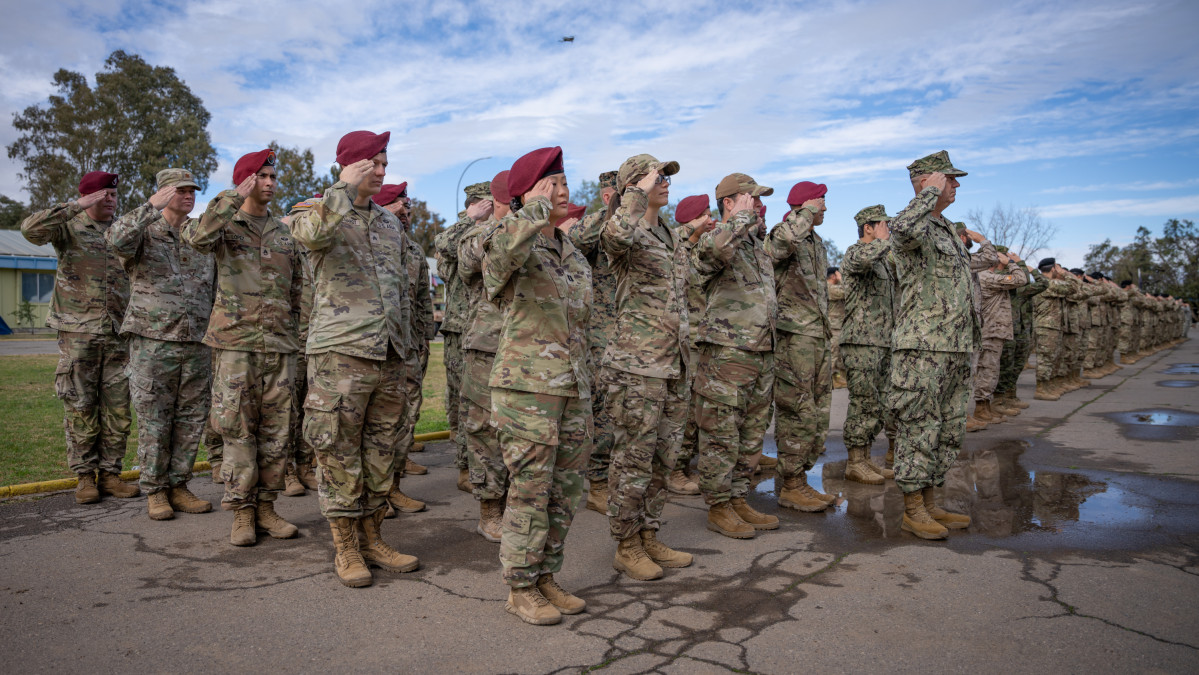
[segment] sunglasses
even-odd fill
[[[655,184],[658,185],[671,185],[671,177],[666,175],[660,174],[656,177]]]

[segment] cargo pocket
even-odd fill
[[[524,566],[528,564],[528,536],[531,530],[531,516],[505,507],[503,519],[503,528],[508,531],[512,531],[520,535],[514,545],[509,546],[507,541],[501,543],[500,556],[501,560],[515,566]]]
[[[75,383],[74,372],[75,360],[65,357],[60,357],[55,373],[54,389],[56,397],[72,407],[77,407],[78,393]]]
[[[325,397],[316,392],[310,391],[304,405],[305,413],[302,432],[305,440],[316,452],[326,452],[333,448],[339,433],[340,419],[340,413],[338,409],[341,401],[340,395]]]

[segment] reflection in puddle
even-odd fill
[[[1164,371],[1167,374],[1194,374],[1199,375],[1199,364],[1189,363],[1191,364],[1174,364]]]
[[[1184,440],[1194,435],[1199,423],[1199,414],[1169,409],[1149,409],[1145,410],[1103,414],[1104,417],[1123,426],[1121,430],[1125,437],[1135,440]]]
[[[1156,382],[1158,386],[1174,388],[1189,388],[1199,386],[1199,380],[1165,380]]]

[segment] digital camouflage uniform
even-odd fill
[[[1010,259],[1002,271],[985,270],[978,273],[982,297],[982,329],[973,394],[975,401],[990,401],[998,382],[1000,362],[1004,343],[1013,337],[1013,318],[1009,292],[1025,285],[1028,281],[1028,276],[1016,261]]]
[[[1087,335],[1086,351],[1082,365],[1085,370],[1092,371],[1099,368],[1107,359],[1104,351],[1107,344],[1109,310],[1108,307],[1112,293],[1110,287],[1101,280],[1096,280],[1088,284],[1089,295],[1088,300],[1088,307],[1090,315],[1090,329]]]
[[[999,381],[995,389],[995,397],[1015,394],[1019,376],[1028,360],[1032,348],[1034,327],[1033,298],[1043,292],[1048,286],[1048,279],[1035,268],[1025,266],[1033,281],[1008,293],[1012,307],[1013,338],[1005,343],[1001,357]]]
[[[1083,322],[1089,323],[1089,315],[1086,311],[1086,301],[1089,294],[1082,281],[1070,273],[1066,273],[1072,281],[1071,291],[1064,299],[1064,312],[1068,318],[1064,325],[1062,349],[1058,365],[1057,376],[1073,379],[1079,375],[1085,343],[1083,333],[1088,326],[1084,327]]]
[[[634,185],[626,188],[616,215],[603,227],[602,244],[609,257],[616,280],[617,317],[603,357],[605,397],[614,429],[614,437],[608,507],[610,533],[615,540],[623,541],[645,529],[658,530],[667,496],[666,482],[679,454],[690,398],[690,347],[687,300],[690,245],[660,217],[653,224],[645,220],[649,204],[647,193]]]
[[[149,494],[188,483],[209,415],[212,358],[210,348],[202,343],[212,308],[215,272],[212,255],[198,253],[182,242],[179,229],[172,227],[158,209],[147,203],[113,222],[106,238],[124,264],[131,280],[131,297],[122,326],[122,334],[130,335],[129,381],[133,404],[138,416],[138,455],[141,487]]]
[[[385,506],[397,467],[397,453],[408,418],[407,365],[418,352],[410,313],[408,263],[401,223],[396,216],[369,200],[365,207],[354,207],[354,188],[341,180],[325,192],[324,199],[309,210],[296,216],[291,224],[297,240],[308,249],[314,276],[314,302],[306,348],[309,360],[303,436],[316,452],[321,513],[328,519],[369,517]]]
[[[1122,362],[1128,362],[1130,356],[1139,350],[1137,342],[1138,334],[1138,326],[1140,318],[1139,306],[1141,296],[1137,286],[1133,284],[1121,290],[1124,294],[1124,302],[1120,310],[1120,330],[1118,340],[1118,347]]]
[[[445,283],[445,310],[440,329],[443,335],[444,361],[446,372],[446,395],[445,404],[448,424],[456,449],[455,463],[459,470],[468,470],[464,436],[460,428],[460,394],[463,366],[462,333],[465,329],[468,310],[464,284],[458,272],[458,249],[461,237],[475,222],[462,211],[456,222],[436,236],[435,243],[439,274]],[[485,198],[490,200],[489,183],[468,186],[465,190],[468,196],[472,196],[472,190],[478,193],[476,185],[488,185],[488,191]]]
[[[980,325],[972,304],[971,259],[950,221],[933,212],[941,190],[926,186],[891,222],[891,244],[896,264],[898,301],[896,310],[890,388],[890,407],[896,420],[895,482],[905,494],[944,483],[944,475],[959,453],[964,434],[971,375],[971,354],[978,342]],[[918,160],[910,169],[913,175],[926,173]]]
[[[300,298],[300,306],[298,317],[299,350],[296,355],[296,373],[293,400],[293,415],[291,428],[289,434],[289,454],[288,461],[294,463],[296,467],[311,466],[315,460],[315,452],[303,436],[304,405],[307,395],[307,380],[308,360],[305,348],[308,337],[310,321],[314,303],[315,284],[311,261],[306,248],[296,247],[300,256],[303,286]],[[313,205],[308,202],[307,207]]]
[[[842,329],[846,313],[846,292],[843,279],[840,284],[828,284],[828,296],[829,320],[831,335],[830,343],[831,361],[831,370],[835,376],[845,377],[845,368],[840,347]]]
[[[429,355],[429,342],[436,337],[432,298],[429,287],[430,272],[424,252],[404,230],[402,237],[406,252],[407,277],[410,285],[407,296],[410,304],[409,315],[413,323],[411,333],[414,349],[409,352],[405,361],[405,390],[408,403],[404,426],[401,430],[399,445],[396,454],[395,467],[396,481],[403,475],[408,456],[414,443],[414,431],[420,416],[420,409],[423,402],[423,383]]]
[[[844,430],[844,441],[847,448],[870,447],[880,432],[885,430],[889,438],[895,438],[895,424],[888,405],[894,306],[895,278],[894,257],[888,240],[876,239],[866,243],[856,242],[846,250],[841,266],[846,296],[846,313],[841,336],[841,348],[846,370],[849,398]],[[890,220],[879,206],[877,216],[869,221]]]
[[[104,234],[111,224],[94,221],[75,201],[29,215],[21,225],[22,234],[34,245],[53,244],[58,262],[47,326],[57,330],[60,357],[55,372],[55,393],[63,402],[68,468],[78,475],[98,470],[120,474],[131,422],[128,379],[126,373],[128,358],[127,341],[118,334],[129,298],[129,279]]]
[[[706,503],[711,507],[747,495],[752,469],[748,459],[761,450],[770,418],[774,376],[774,330],[778,312],[771,259],[754,233],[761,221],[756,212],[747,208],[704,234],[693,248],[689,284],[702,288],[705,300],[696,336],[700,352],[693,384],[692,404],[697,426],[700,484]]]
[[[275,501],[283,487],[292,414],[295,353],[299,347],[297,323],[303,275],[296,245],[286,225],[270,214],[256,218],[240,210],[246,199],[230,188],[212,200],[199,220],[190,220],[182,230],[182,240],[202,254],[212,253],[216,266],[216,294],[204,343],[215,350],[210,421],[223,440],[222,476],[226,488],[221,506],[228,511],[254,507],[258,501]]]
[[[1063,346],[1063,336],[1068,320],[1064,298],[1072,292],[1075,281],[1071,279],[1048,279],[1045,290],[1033,298],[1034,320],[1036,339],[1036,381],[1039,386],[1043,386],[1058,377]]]
[[[489,383],[492,388],[492,418],[510,478],[500,551],[504,582],[515,588],[534,586],[541,575],[557,573],[561,569],[566,536],[584,491],[582,472],[586,465],[592,429],[591,404],[591,378],[586,330],[592,298],[590,267],[585,258],[562,232],[554,228],[552,240],[540,232],[549,225],[550,207],[548,199],[538,197],[503,219],[492,237],[484,271],[484,297],[499,300],[505,308],[504,322]]]

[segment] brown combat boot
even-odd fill
[[[624,539],[619,542],[613,562],[614,569],[623,572],[633,579],[645,581],[661,578],[663,574],[662,568],[649,557],[645,550],[639,534],[634,534]]]
[[[1088,380],[1099,379],[1105,375],[1102,371],[1097,368],[1092,368],[1088,369],[1084,369],[1081,375]]]
[[[973,416],[968,416],[966,422],[966,432],[974,432],[984,430],[987,428],[987,423],[980,420]]]
[[[296,468],[294,462],[288,462],[286,467],[285,476],[285,487],[282,493],[284,496],[295,497],[306,495],[306,490],[303,484],[299,481]]]
[[[314,470],[312,464],[307,464],[297,467],[297,477],[300,482],[307,490],[318,490],[318,481]]]
[[[874,462],[873,462],[869,448],[863,448],[863,461],[878,475],[885,479],[894,479],[894,470],[885,468]]]
[[[1055,391],[1049,382],[1038,382],[1036,388],[1034,396],[1034,400],[1040,400],[1055,401],[1060,399],[1060,394]]]
[[[758,466],[761,468],[776,468],[778,464],[778,460],[777,457],[767,456],[763,454],[759,459]]]
[[[255,519],[256,528],[267,532],[272,538],[283,539],[295,537],[298,533],[298,528],[280,517],[275,510],[273,501],[264,501],[260,500],[257,504]]]
[[[182,483],[171,488],[166,492],[169,503],[173,510],[191,514],[210,513],[213,507],[210,502],[200,499],[190,491],[186,483]]]
[[[682,469],[675,469],[670,475],[667,480],[667,488],[669,492],[681,495],[691,496],[700,494],[700,489],[698,484],[690,479]]]
[[[536,586],[519,588],[511,588],[505,607],[506,611],[516,616],[526,623],[537,625],[551,625],[559,623],[562,617],[561,613],[542,593]]]
[[[755,536],[755,528],[741,519],[729,502],[722,502],[709,507],[707,523],[707,529],[731,538],[740,539],[749,539]]]
[[[98,484],[98,489],[101,495],[105,494],[124,499],[136,497],[141,494],[140,489],[135,485],[123,482],[117,473],[102,471],[97,472],[99,477]]]
[[[400,553],[396,551],[383,540],[381,534],[381,527],[385,514],[385,510],[380,508],[370,515],[364,516],[358,519],[360,540],[359,550],[364,561],[368,565],[373,565],[388,571],[404,573],[416,570],[419,566],[419,561],[417,557]]]
[[[410,448],[409,452],[413,452],[417,453],[425,451],[425,443],[417,441],[413,443],[412,447]]]
[[[255,508],[247,506],[234,511],[234,518],[230,538],[231,544],[235,546],[250,546],[256,544],[255,519]]]
[[[99,502],[101,498],[97,485],[94,472],[89,471],[78,475],[78,482],[75,493],[75,499],[78,504],[86,504]]]
[[[335,570],[339,580],[343,585],[354,588],[370,586],[372,582],[372,576],[360,553],[356,523],[355,519],[348,517],[340,517],[329,520],[335,546]]]
[[[784,479],[778,499],[779,506],[806,512],[819,512],[828,508],[829,503],[823,500],[814,489],[807,485],[806,475],[802,474],[800,476]]]
[[[1015,408],[1022,410],[1029,408],[1030,404],[1018,398],[1015,392],[1011,392],[1005,400],[1005,403]]]
[[[982,422],[989,424],[997,424],[1005,421],[1005,418],[992,409],[989,401],[985,400],[977,400],[975,403],[974,418]]]
[[[892,467],[894,466],[895,456],[894,457],[895,447],[895,439],[892,437],[888,437],[888,448],[884,460],[885,465]]]
[[[210,462],[212,482],[216,484],[224,484],[224,480],[221,474],[222,461],[218,460]]]
[[[607,516],[608,499],[609,495],[608,490],[608,480],[596,480],[590,481],[588,494],[586,502],[586,508],[601,514]]]
[[[848,458],[844,473],[845,480],[874,485],[880,485],[884,483],[884,478],[874,471],[873,467],[865,461],[866,448],[847,448]]]
[[[992,401],[991,405],[991,409],[1005,417],[1016,417],[1022,412],[1020,409],[1010,405],[1010,399],[1002,399],[998,400]]]
[[[472,495],[473,492],[473,485],[470,480],[468,469],[459,469],[459,473],[457,481],[457,489]]]
[[[397,477],[393,480],[393,484],[387,498],[388,504],[396,511],[406,513],[416,513],[425,510],[426,504],[423,502],[410,497],[401,491],[400,482]]]
[[[428,468],[417,463],[408,458],[406,458],[404,470],[404,474],[409,475],[424,475],[428,473]]]
[[[693,561],[692,554],[672,549],[659,541],[656,536],[656,531],[651,529],[643,529],[640,533],[643,547],[650,559],[663,568],[683,568],[691,565]]]
[[[499,543],[502,537],[502,517],[504,506],[504,499],[484,499],[479,501],[480,515],[477,527],[477,532],[490,542]]]
[[[922,489],[922,498],[926,512],[937,522],[949,529],[963,529],[968,527],[971,521],[970,517],[963,514],[951,513],[935,505],[934,487],[926,487]]]
[[[169,520],[174,518],[174,512],[169,503],[166,489],[149,494],[148,499],[148,514],[151,520]]]
[[[779,525],[779,520],[776,516],[760,513],[748,504],[744,498],[737,498],[735,497],[730,499],[730,503],[733,509],[741,520],[752,526],[756,530],[771,530],[778,529]]]
[[[934,540],[945,539],[948,535],[948,530],[932,518],[925,509],[923,497],[920,491],[904,493],[904,502],[905,510],[902,518],[901,529],[912,533],[922,539]]]
[[[580,613],[587,607],[585,601],[562,588],[553,578],[553,573],[540,575],[536,587],[547,600],[563,615],[572,615]]]

